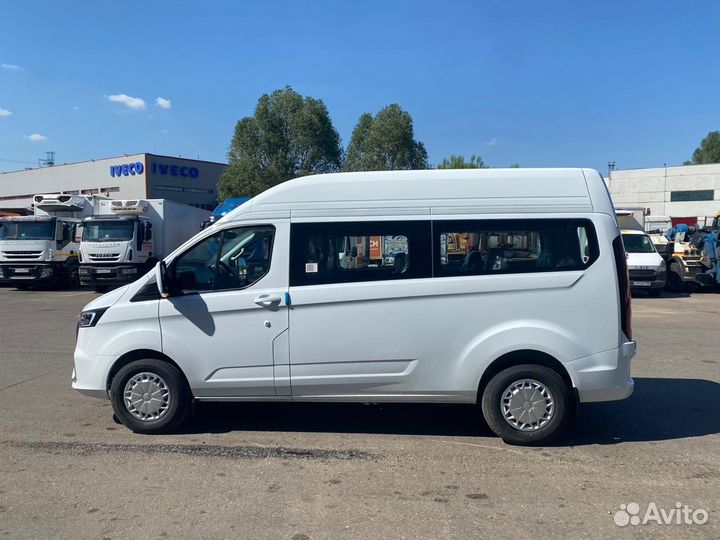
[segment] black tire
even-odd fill
[[[136,433],[145,434],[157,434],[171,432],[185,420],[190,410],[191,398],[191,393],[180,371],[173,365],[165,361],[154,359],[144,359],[132,362],[121,368],[112,380],[111,387],[111,401],[115,415],[124,425]],[[124,393],[126,385],[130,379],[142,373],[148,373],[160,377],[169,394],[167,408],[155,419],[142,419],[132,414],[126,405]]]
[[[681,293],[686,292],[686,285],[681,278],[679,273],[672,269],[677,267],[677,264],[671,264],[668,270],[667,278],[667,282],[666,286],[669,291],[675,293]]]
[[[77,265],[76,265],[69,268],[68,270],[67,285],[71,288],[75,289],[79,288],[81,284],[80,282],[79,269]]]
[[[651,297],[656,298],[660,297],[662,295],[663,289],[661,288],[657,288],[653,289],[650,289],[647,294]]]
[[[483,415],[490,428],[508,444],[525,445],[534,445],[548,443],[562,433],[567,426],[574,410],[571,390],[559,374],[552,369],[543,366],[532,364],[525,364],[508,368],[495,375],[489,382],[485,388],[481,398]],[[553,400],[554,408],[552,414],[545,424],[533,430],[522,430],[512,425],[505,418],[502,410],[503,402],[503,394],[515,383],[524,380],[531,380],[536,381],[543,385]]]

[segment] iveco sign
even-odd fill
[[[151,170],[153,174],[168,175],[195,178],[199,176],[199,170],[195,167],[180,166],[157,163],[151,163]]]
[[[140,162],[133,163],[117,165],[110,165],[110,173],[111,177],[127,176],[143,174],[144,170],[144,165]]]
[[[152,163],[150,169],[153,174],[177,176],[184,177],[196,178],[200,175],[198,168],[194,167],[181,166],[158,163]],[[143,174],[144,170],[144,166],[142,162],[137,162],[128,164],[114,165],[110,166],[110,177],[130,176]]]

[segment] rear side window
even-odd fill
[[[594,228],[589,220],[577,219],[538,219],[534,220],[483,220],[461,221],[434,221],[433,234],[436,276],[449,276],[577,270],[589,267],[598,258],[598,245]]]
[[[290,282],[292,286],[419,278],[431,276],[430,225],[429,221],[405,222],[385,222],[300,223],[291,225],[291,263]]]

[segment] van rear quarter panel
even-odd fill
[[[488,365],[504,354],[517,350],[530,349],[547,353],[565,364],[599,352],[617,348],[619,343],[619,313],[617,287],[611,243],[615,226],[612,217],[600,214],[566,216],[590,218],[595,225],[600,251],[598,259],[586,270],[405,280],[298,287],[291,287],[290,336],[292,391],[295,397],[378,396],[449,401],[474,401],[481,376]]]

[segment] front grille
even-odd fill
[[[90,262],[117,262],[120,258],[120,253],[89,253],[88,256]]]
[[[651,281],[655,280],[656,274],[656,270],[634,269],[629,269],[629,276],[631,280],[642,280]]]
[[[36,259],[40,258],[44,251],[3,251],[2,254],[4,258],[8,260],[25,259]]]

